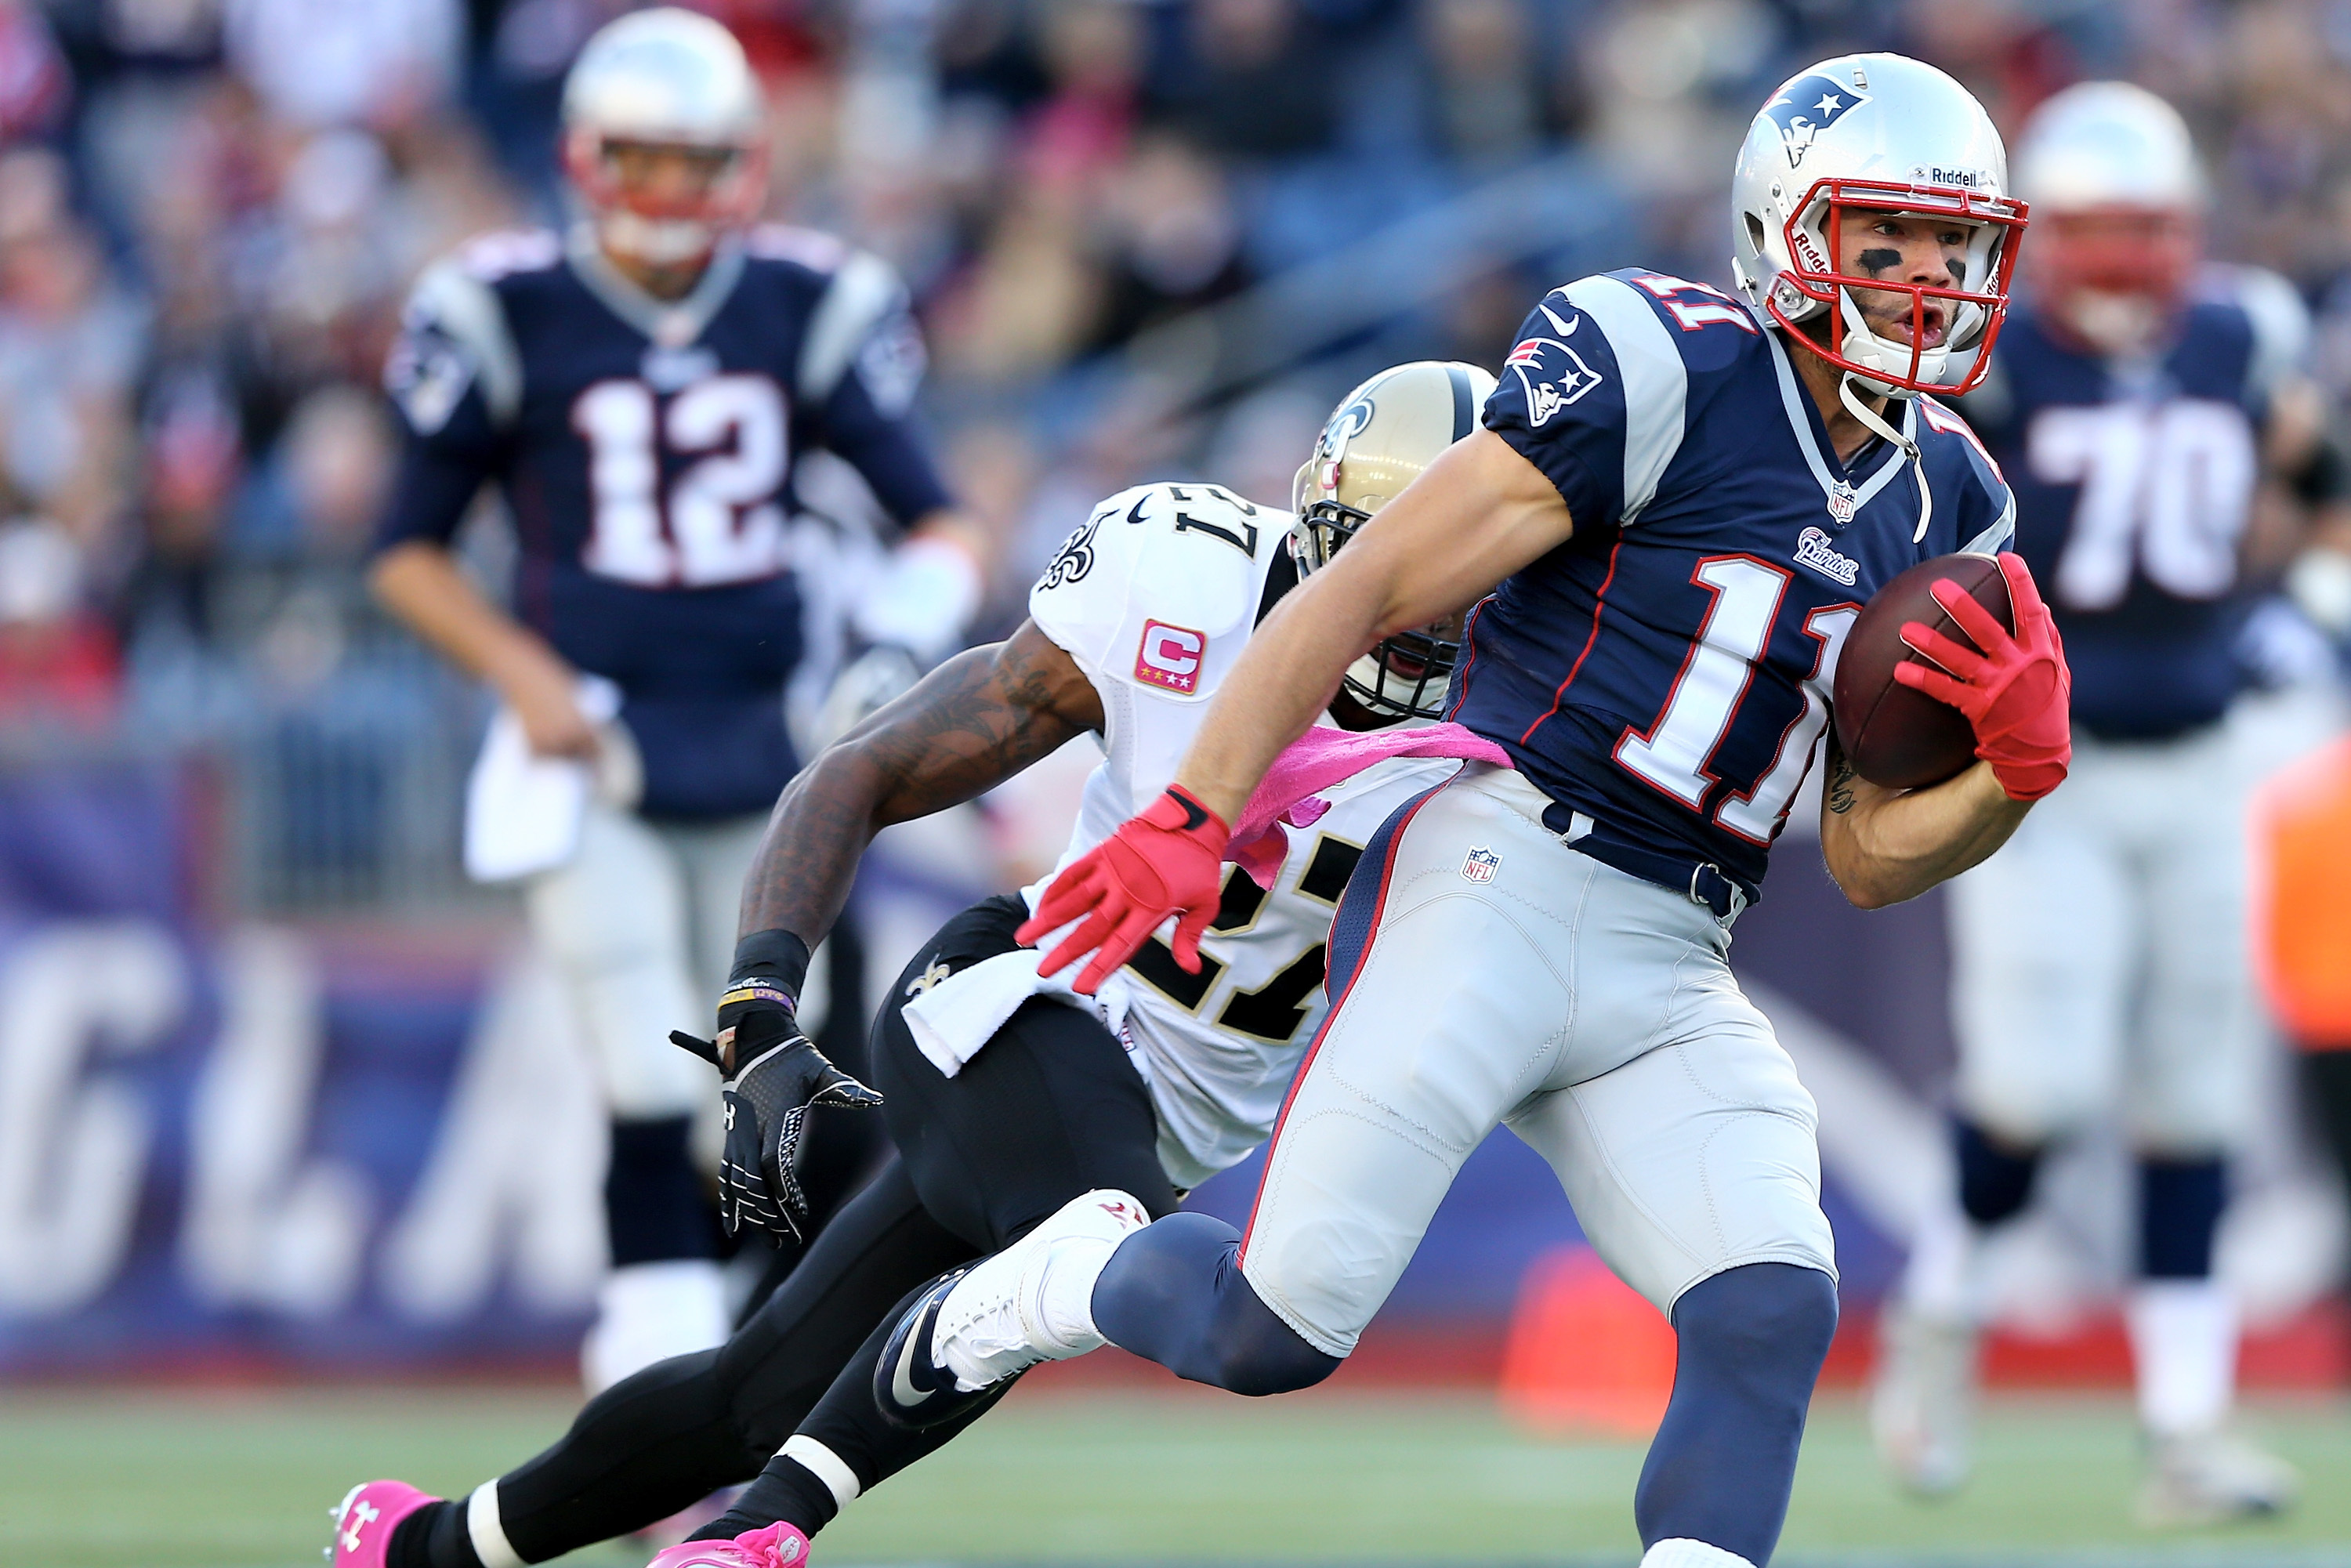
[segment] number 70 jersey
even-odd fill
[[[1188,1187],[1244,1157],[1268,1136],[1299,1060],[1328,1009],[1323,986],[1327,935],[1339,897],[1364,847],[1393,810],[1458,769],[1454,760],[1399,759],[1381,763],[1322,793],[1330,809],[1309,828],[1289,831],[1289,852],[1270,891],[1228,864],[1219,908],[1202,944],[1202,972],[1187,975],[1157,936],[1101,989],[1104,1011],[1149,1082],[1161,1127],[1160,1159],[1178,1186]],[[1132,489],[1102,503],[1052,559],[1029,596],[1030,620],[1078,664],[1099,693],[1105,719],[1102,761],[1089,778],[1062,867],[1098,843],[1164,790],[1204,720],[1209,702],[1267,607],[1295,578],[1286,549],[1290,515],[1256,506],[1217,486],[1163,483]],[[1025,890],[1032,910],[1050,878]]]
[[[1837,654],[1862,605],[1892,576],[1935,554],[2001,549],[2013,529],[2013,504],[1997,466],[1958,416],[1925,396],[1887,410],[1922,455],[1918,467],[1882,441],[1841,462],[1782,335],[1722,290],[1665,275],[1632,270],[1584,278],[1546,296],[1522,328],[1483,421],[1554,483],[1574,520],[1572,539],[1506,580],[1470,612],[1449,716],[1502,746],[1554,804],[1545,822],[1596,858],[1686,892],[1697,867],[1712,864],[1755,898],[1774,841],[1826,729]]]

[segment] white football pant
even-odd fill
[[[2078,735],[2067,781],[2035,807],[2002,850],[1951,883],[1952,1007],[1960,1055],[1955,1092],[1959,1109],[1996,1138],[2035,1147],[2119,1111],[2134,1148],[2152,1155],[2194,1157],[2228,1153],[2246,1134],[2258,1079],[2259,1025],[2251,982],[2246,909],[2245,793],[2228,725],[2173,739],[2120,744]]]
[[[1334,931],[1333,953],[1347,952],[1350,924],[1368,925],[1371,944],[1353,978],[1334,973],[1339,998],[1278,1126],[1242,1252],[1242,1271],[1261,1298],[1317,1350],[1343,1357],[1390,1292],[1462,1163],[1495,1126],[1506,1124],[1552,1165],[1593,1246],[1619,1276],[1666,1313],[1689,1287],[1733,1267],[1772,1260],[1835,1272],[1832,1236],[1820,1205],[1815,1107],[1762,1014],[1744,997],[1726,963],[1730,934],[1701,904],[1578,853],[1541,824],[1547,797],[1516,771],[1472,764],[1425,800],[1368,852],[1357,877],[1381,877],[1374,906],[1351,897]]]
[[[645,1120],[694,1114],[716,1101],[712,1067],[668,1041],[673,1029],[707,1037],[716,1003],[731,967],[743,885],[767,821],[763,814],[692,824],[655,822],[601,802],[590,802],[574,859],[527,883],[527,905],[533,936],[567,986],[599,1072],[608,1106],[615,1119]]]

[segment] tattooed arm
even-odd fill
[[[2010,800],[1986,764],[1980,761],[1944,783],[1920,789],[1898,790],[1879,787],[1859,777],[1831,731],[1821,821],[1823,857],[1832,875],[1853,904],[1870,910],[1907,900],[1980,862],[2003,844],[2022,821],[2030,804]]]
[[[780,927],[815,946],[837,920],[862,852],[880,828],[941,810],[978,796],[1084,732],[1102,728],[1099,694],[1068,653],[1026,621],[1005,643],[966,652],[942,664],[909,693],[879,710],[820,755],[788,786],[773,813],[746,884],[739,929],[744,935]]]

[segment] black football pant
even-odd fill
[[[949,921],[908,966],[872,1030],[872,1080],[899,1155],[832,1219],[763,1306],[720,1348],[660,1363],[615,1385],[587,1404],[561,1441],[497,1481],[500,1523],[516,1553],[533,1563],[654,1523],[721,1488],[752,1479],[819,1403],[845,1408],[828,1444],[877,1480],[949,1440],[956,1427],[907,1435],[883,1424],[871,1396],[872,1367],[901,1302],[938,1273],[1003,1248],[1076,1196],[1097,1187],[1120,1187],[1163,1215],[1177,1201],[1156,1155],[1157,1125],[1147,1091],[1120,1045],[1091,1012],[1050,1000],[1031,1000],[951,1080],[921,1056],[895,1006],[942,960],[954,971],[1016,946],[1010,934],[1027,914],[1017,898],[981,903]],[[392,1568],[476,1568],[460,1499],[402,1522]]]

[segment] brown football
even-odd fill
[[[1955,708],[1895,681],[1894,667],[1906,660],[1926,664],[1900,638],[1902,625],[1917,621],[1966,645],[1973,644],[1929,592],[1934,581],[1949,579],[1961,587],[2012,632],[2013,613],[2006,582],[1992,555],[1957,552],[1921,562],[1896,576],[1873,596],[1852,627],[1841,652],[1834,685],[1834,710],[1837,738],[1858,775],[1885,788],[1911,789],[1939,783],[1962,771],[1974,760],[1975,738],[1967,718]]]

